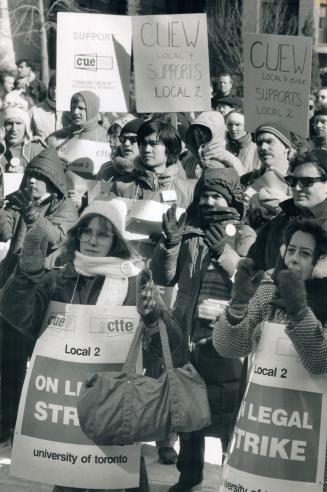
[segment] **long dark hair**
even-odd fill
[[[62,248],[61,261],[64,263],[73,262],[75,254],[75,251],[79,251],[80,241],[78,237],[78,228],[88,226],[93,218],[98,218],[100,229],[105,232],[114,232],[115,235],[113,244],[107,256],[113,256],[125,259],[129,259],[133,257],[138,257],[138,255],[134,249],[130,246],[117,229],[112,222],[111,222],[106,218],[98,214],[89,214],[80,219],[79,221],[75,226],[68,231],[67,238]]]

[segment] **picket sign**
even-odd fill
[[[219,492],[234,490],[276,492],[322,492],[323,488],[327,434],[326,411],[327,381],[326,376],[314,376],[308,373],[303,366],[291,341],[285,332],[285,325],[263,322],[257,329],[257,334],[260,339],[252,360],[248,384],[241,406],[226,460],[223,466]]]
[[[18,414],[12,453],[11,475],[34,481],[72,487],[116,489],[137,487],[139,483],[140,457],[140,448],[139,444],[127,446],[98,446],[88,439],[79,426],[76,406],[79,393],[86,377],[98,371],[120,371],[139,322],[139,316],[134,306],[105,307],[67,304],[56,302],[50,302],[43,324],[43,331],[36,344],[24,383]]]
[[[83,139],[76,140],[72,139],[67,141],[64,145],[59,148],[58,155],[67,162],[69,163],[69,169],[74,172],[80,173],[86,175],[96,175],[102,165],[110,160],[111,156],[111,150],[109,142],[100,142]]]

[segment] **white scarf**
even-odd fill
[[[83,255],[79,251],[75,251],[74,265],[76,272],[84,276],[91,277],[98,275],[106,276],[100,293],[98,297],[96,305],[117,306],[123,305],[127,295],[128,289],[128,278],[135,276],[141,271],[144,266],[142,261],[137,259],[132,259],[128,260],[116,257],[91,257]]]

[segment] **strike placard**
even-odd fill
[[[309,120],[308,116],[311,75],[312,39],[308,37],[259,34],[245,34],[244,39],[244,108],[246,127],[247,131],[254,132],[259,125],[269,122],[278,122],[284,124],[287,128],[303,137],[309,137]]]
[[[110,307],[71,305],[51,301],[46,314],[43,327],[44,331],[36,344],[24,384],[19,408],[12,453],[11,475],[39,482],[73,487],[92,488],[130,488],[138,486],[140,465],[140,445],[122,446],[96,446],[80,429],[77,411],[77,400],[83,384],[87,376],[99,371],[121,371],[140,318],[135,307],[126,306]]]
[[[291,341],[285,333],[285,325],[265,322],[261,325],[261,338],[253,358],[249,378],[249,382],[240,409],[221,477],[219,492],[225,492],[229,490],[244,490],[274,492],[298,492],[302,491],[323,492],[323,487],[327,432],[325,419],[326,409],[327,384],[325,376],[310,375],[303,366]]]
[[[202,111],[211,109],[210,96],[210,83],[208,50],[207,21],[206,14],[178,14],[174,15],[133,16],[133,47],[135,74],[136,98],[137,112],[165,112],[188,111]]]
[[[131,18],[126,16],[80,13],[57,13],[57,110],[64,111],[70,111],[70,99],[73,94],[82,90],[89,90],[97,94],[100,99],[100,111],[121,112],[128,112],[130,73],[131,45],[132,36],[131,31]]]

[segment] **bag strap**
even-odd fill
[[[127,374],[132,375],[136,373],[136,364],[139,351],[141,344],[143,331],[144,327],[144,322],[140,321],[134,336],[126,358],[125,362],[123,366],[122,372]]]

